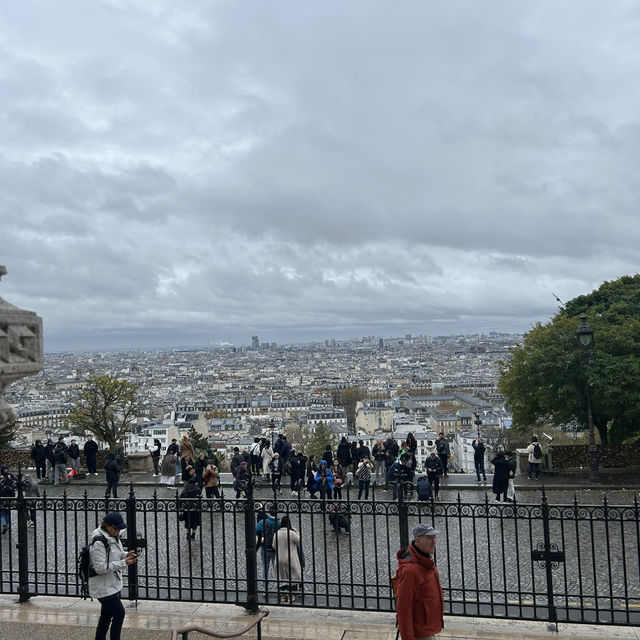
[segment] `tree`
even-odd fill
[[[365,394],[364,390],[358,387],[348,387],[343,390],[334,390],[333,394],[333,399],[334,405],[344,407],[347,418],[347,425],[355,435],[356,421],[356,410],[357,402],[365,398]]]
[[[187,434],[188,437],[192,444],[194,452],[197,456],[200,452],[206,453],[208,446],[208,442],[207,438],[203,437],[199,431],[193,426],[191,426]]]
[[[622,277],[612,282],[605,282],[599,289],[570,301],[545,325],[539,323],[524,336],[523,343],[513,349],[511,361],[502,364],[499,389],[506,397],[513,411],[514,426],[522,428],[550,422],[557,424],[579,423],[584,429],[588,428],[586,397],[587,381],[591,385],[593,421],[602,443],[620,443],[638,436],[640,432],[640,275]],[[587,364],[586,354],[577,344],[576,331],[583,314],[595,333],[591,365]]]
[[[336,439],[334,434],[330,427],[320,420],[316,426],[315,431],[311,437],[307,445],[306,453],[316,455],[316,461],[321,460],[327,444],[331,445],[332,449],[335,449],[336,443]]]
[[[5,418],[7,418],[5,422],[0,412],[0,450],[7,448],[10,443],[14,440],[17,434],[17,429],[15,415],[11,410],[11,412],[7,411]]]
[[[292,424],[286,426],[285,430],[285,434],[293,449],[297,452],[307,453],[307,446],[311,436],[308,428]]]
[[[89,378],[87,386],[81,390],[79,398],[71,411],[69,418],[72,434],[83,437],[88,433],[97,439],[106,442],[112,450],[118,440],[136,429],[136,415],[140,405],[137,395],[138,386],[125,380],[119,380],[106,375]]]

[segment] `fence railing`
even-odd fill
[[[143,549],[140,563],[129,566],[124,593],[131,599],[209,601],[237,604],[256,611],[259,605],[286,601],[291,606],[394,611],[390,579],[397,567],[396,552],[408,543],[410,531],[419,522],[427,522],[439,530],[435,555],[445,599],[445,613],[453,615],[632,625],[640,625],[640,508],[636,497],[630,505],[611,505],[605,497],[601,504],[550,505],[544,490],[539,504],[480,502],[419,502],[406,499],[400,490],[397,502],[374,488],[368,500],[359,500],[345,487],[342,500],[282,499],[265,491],[254,492],[250,482],[245,497],[238,499],[160,497],[138,498],[132,485],[126,498],[118,499],[60,496],[24,497],[19,486],[16,499],[0,498],[7,522],[7,532],[0,536],[0,592],[20,594],[21,601],[35,595],[79,596],[80,587],[76,572],[76,558],[107,511],[118,510],[124,514],[129,528],[123,535],[127,547]],[[256,524],[271,514],[288,518],[299,537],[303,561],[287,533],[287,547],[281,538],[275,552],[257,547]],[[196,537],[187,536],[187,527],[197,522]]]

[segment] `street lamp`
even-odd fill
[[[589,433],[590,480],[591,482],[595,483],[599,482],[599,462],[598,458],[599,454],[595,441],[595,436],[592,411],[591,388],[588,371],[587,370],[586,383],[586,392]],[[579,346],[585,350],[586,356],[586,363],[589,368],[593,365],[592,354],[592,349],[594,342],[594,333],[587,321],[586,316],[581,316],[581,321],[576,332],[576,336]]]
[[[480,438],[481,436],[481,429],[482,421],[480,418],[479,414],[474,412],[474,414],[473,414],[475,418],[474,423],[476,427],[477,431],[477,437]]]

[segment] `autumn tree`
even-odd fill
[[[307,453],[307,448],[311,435],[308,427],[303,427],[294,424],[286,425],[285,434],[293,449],[297,452]]]
[[[119,380],[108,375],[90,377],[87,386],[80,390],[79,398],[71,410],[69,421],[72,434],[82,437],[90,434],[97,439],[105,442],[113,449],[118,440],[136,429],[136,416],[140,406],[137,394],[138,386],[125,380]]]
[[[529,428],[549,422],[557,425],[578,422],[585,431],[588,427],[586,403],[587,381],[591,386],[593,421],[602,443],[619,443],[640,436],[640,275],[622,277],[612,282],[605,282],[599,289],[570,301],[546,324],[538,324],[525,335],[522,343],[513,349],[511,361],[502,365],[499,389],[505,396],[512,410],[515,428]],[[577,344],[576,331],[583,314],[594,332],[591,364],[587,363],[586,353]]]
[[[365,397],[365,391],[359,387],[348,387],[343,390],[334,390],[333,394],[333,401],[335,406],[344,407],[346,414],[348,427],[355,435],[356,421],[356,410],[357,402],[363,400]]]

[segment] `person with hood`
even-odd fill
[[[93,475],[97,475],[97,457],[98,445],[92,438],[89,434],[83,448],[87,470],[88,474]]]
[[[275,495],[276,492],[281,493],[281,485],[282,469],[283,465],[279,453],[275,453],[269,465],[270,473],[271,475],[272,489]]]
[[[115,454],[110,452],[107,457],[104,467],[106,474],[106,478],[107,486],[105,496],[106,501],[112,492],[113,498],[117,498],[117,489],[121,473],[121,468],[117,458],[116,458]]]
[[[277,559],[277,576],[279,587],[281,593],[280,598],[281,602],[291,602],[295,601],[294,593],[297,592],[302,580],[303,556],[300,546],[301,542],[300,535],[293,527],[289,517],[285,515],[281,521],[281,525],[275,533],[273,539],[273,547],[276,551],[275,555]]]
[[[281,526],[280,520],[277,516],[277,512],[275,507],[270,507],[268,515],[257,522],[255,532],[258,540],[257,547],[261,552],[263,564],[263,572],[265,584],[265,593],[267,589],[267,582],[269,575],[269,568],[275,564],[276,553],[273,541],[275,534]],[[275,454],[274,460],[276,456],[279,458],[279,454]]]
[[[433,638],[444,628],[444,600],[438,572],[432,557],[436,547],[436,537],[439,532],[430,525],[419,523],[413,530],[413,539],[408,548],[399,550],[397,554],[398,566],[395,579],[396,610],[398,627],[402,640],[412,640]]]
[[[430,500],[432,491],[431,486],[427,479],[426,475],[421,475],[418,479],[416,483],[417,499],[420,501],[426,501]]]
[[[3,463],[0,467],[0,519],[1,533],[6,534],[10,520],[10,506],[11,500],[15,497],[17,485],[17,480],[15,476],[9,472],[9,466]]]
[[[351,452],[349,444],[345,436],[343,436],[337,448],[336,456],[340,464],[346,472],[347,467],[351,464]]]
[[[53,452],[54,474],[54,481],[53,483],[56,487],[59,483],[61,477],[66,485],[71,481],[67,477],[67,448],[64,442],[58,442],[54,448]]]
[[[110,640],[120,640],[122,627],[125,616],[125,610],[120,599],[120,593],[123,587],[122,573],[125,568],[137,562],[139,558],[134,550],[124,551],[120,538],[120,532],[127,527],[119,512],[111,512],[106,514],[98,528],[94,530],[91,536],[90,553],[90,562],[93,575],[89,577],[89,596],[97,598],[101,605],[101,610],[95,636],[95,640],[105,640],[110,627]]]
[[[75,471],[77,475],[80,470],[80,450],[77,444],[75,439],[72,439],[70,445],[68,449],[68,454],[70,462],[71,472]]]
[[[176,466],[177,456],[171,451],[168,450],[164,457],[162,463],[160,470],[161,472],[161,482],[167,485],[168,488],[172,488],[175,486],[176,474]]]
[[[333,483],[334,478],[333,473],[325,460],[321,460],[316,473],[316,479],[313,488],[314,492],[319,491],[321,499],[332,499]]]
[[[45,448],[42,444],[41,440],[36,440],[34,445],[31,450],[30,455],[31,458],[34,462],[36,469],[37,478],[38,480],[46,478],[46,461],[47,457]]]
[[[491,462],[494,466],[494,472],[492,488],[496,501],[500,502],[500,496],[503,495],[506,502],[507,498],[510,465],[503,451],[498,451],[496,455]]]
[[[185,528],[187,532],[187,540],[195,539],[197,529],[201,522],[201,504],[199,499],[201,496],[201,489],[198,485],[194,467],[188,466],[187,471],[189,477],[184,486],[179,496],[180,500],[179,504],[180,512],[179,518],[183,520]]]

